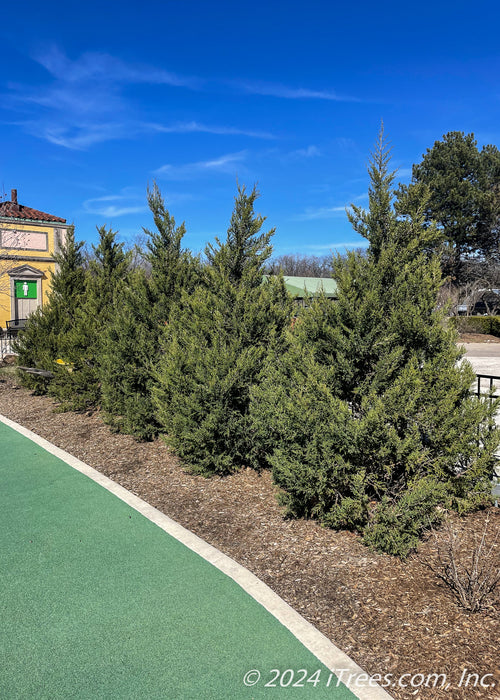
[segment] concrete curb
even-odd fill
[[[282,624],[311,652],[337,676],[342,671],[342,682],[361,700],[383,700],[391,697],[382,687],[369,680],[369,675],[348,656],[337,647],[251,572],[205,541],[118,484],[88,465],[12,420],[0,415],[0,421],[15,430],[109,491],[166,532],[231,578],[246,592],[259,603]]]

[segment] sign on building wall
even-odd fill
[[[37,299],[37,281],[31,281],[15,280],[15,299]]]
[[[7,229],[0,229],[0,247],[7,249],[14,249],[40,251],[48,251],[48,238],[47,233],[43,232],[30,231]]]

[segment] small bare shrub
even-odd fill
[[[492,605],[493,595],[500,581],[500,569],[498,565],[498,559],[494,556],[500,529],[491,527],[489,514],[485,520],[484,528],[480,537],[474,536],[474,545],[466,545],[456,530],[448,522],[445,526],[445,536],[443,541],[434,531],[435,540],[437,547],[437,559],[424,558],[420,560],[441,580],[449,587],[462,607],[471,612],[477,612]]]

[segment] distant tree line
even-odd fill
[[[430,523],[440,521],[446,508],[463,512],[488,502],[493,455],[500,438],[492,423],[496,404],[469,394],[474,375],[470,365],[457,363],[462,354],[437,302],[443,282],[438,244],[444,232],[427,219],[432,194],[426,183],[418,181],[396,191],[382,132],[371,159],[368,210],[353,206],[349,221],[368,242],[368,250],[332,256],[331,271],[339,291],[335,305],[321,296],[301,312],[292,326],[293,302],[284,285],[283,272],[319,277],[327,273],[326,260],[283,256],[271,262],[273,230],[263,231],[265,219],[254,211],[259,192],[239,187],[226,236],[206,245],[204,263],[183,246],[185,226],[174,221],[156,185],[147,193],[155,229],[146,230],[142,262],[137,266],[111,229],[99,228],[99,241],[87,263],[71,230],[59,255],[49,303],[32,315],[18,341],[19,365],[48,369],[56,375],[49,381],[22,374],[22,381],[36,391],[54,396],[61,410],[98,410],[113,429],[146,440],[161,434],[189,469],[207,475],[226,475],[241,468],[270,469],[289,515],[313,518],[330,527],[358,530],[367,546],[406,557]]]
[[[332,277],[334,266],[334,252],[333,250],[328,254],[320,256],[296,253],[294,254],[283,254],[279,256],[272,257],[265,268],[266,274],[282,274],[286,276],[312,277],[321,278],[328,278]],[[366,254],[366,250],[361,247],[353,248],[358,254],[362,256]],[[348,253],[344,252],[339,255],[344,256]]]
[[[273,257],[268,263],[265,271],[269,274],[282,274],[287,276],[313,277],[324,278],[331,277],[333,270],[333,253],[326,255],[320,256],[301,254],[284,254],[280,256]]]

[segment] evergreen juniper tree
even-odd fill
[[[499,440],[492,418],[495,407],[470,395],[474,374],[469,364],[458,364],[463,352],[456,346],[456,337],[436,307],[441,280],[439,259],[431,251],[440,232],[424,224],[428,193],[424,185],[412,186],[394,202],[392,187],[394,176],[389,170],[389,154],[382,132],[371,162],[368,212],[354,206],[349,217],[355,229],[370,242],[367,256],[352,253],[334,260],[334,275],[338,288],[338,299],[334,304],[321,297],[303,314],[288,337],[288,352],[268,356],[264,381],[252,389],[251,411],[257,443],[261,446],[263,462],[272,466],[274,480],[284,490],[283,498],[291,514],[317,518],[327,526],[359,529],[366,543],[389,553],[406,555],[416,543],[426,525],[439,519],[439,505],[464,510],[488,498],[494,450]]]
[[[85,276],[82,252],[83,242],[75,242],[74,227],[69,227],[64,240],[60,242],[59,249],[55,254],[56,270],[52,275],[50,292],[47,303],[31,314],[24,330],[19,334],[16,344],[19,365],[38,368],[53,372],[57,371],[56,360],[60,358],[61,341],[72,327],[77,309],[84,301]],[[22,372],[20,376],[22,383],[40,393],[45,393],[51,387],[45,379]]]
[[[443,261],[446,272],[462,282],[464,259],[469,258],[486,257],[498,261],[500,253],[500,152],[494,145],[487,145],[479,151],[474,135],[461,132],[448,132],[424,154],[421,162],[413,166],[413,181],[427,184],[431,192],[426,207],[426,220],[436,222],[442,230],[446,245]]]
[[[103,226],[98,228],[99,242],[97,246],[92,246],[94,255],[90,262],[86,278],[83,302],[76,310],[72,325],[61,339],[60,350],[61,358],[65,363],[51,383],[51,391],[61,403],[61,407],[66,410],[82,410],[99,407],[101,399],[100,368],[103,357],[103,335],[107,326],[112,322],[114,314],[114,302],[122,292],[127,278],[130,255],[123,252],[123,243],[116,243],[116,232]]]
[[[105,333],[101,369],[102,393],[102,405],[107,421],[117,430],[131,434],[140,439],[150,439],[158,432],[159,426],[152,403],[151,395],[154,382],[154,369],[160,351],[159,340],[162,329],[168,323],[172,309],[178,303],[183,289],[191,293],[198,282],[199,272],[198,261],[180,246],[186,229],[184,223],[178,227],[166,207],[158,187],[154,184],[152,190],[148,190],[148,203],[154,219],[156,230],[144,229],[147,239],[145,259],[149,268],[148,276],[141,270],[137,270],[115,306],[114,319]]]
[[[206,248],[207,265],[204,269],[204,283],[190,295],[184,293],[181,305],[177,309],[164,333],[164,353],[160,359],[154,398],[157,414],[165,431],[169,443],[186,464],[203,473],[229,473],[249,463],[252,446],[248,413],[250,388],[257,381],[268,344],[278,341],[290,318],[291,302],[281,278],[274,278],[263,284],[263,267],[272,250],[270,241],[275,230],[261,233],[264,218],[254,213],[254,204],[259,194],[255,188],[248,194],[244,187],[239,187],[225,243],[218,239]]]

